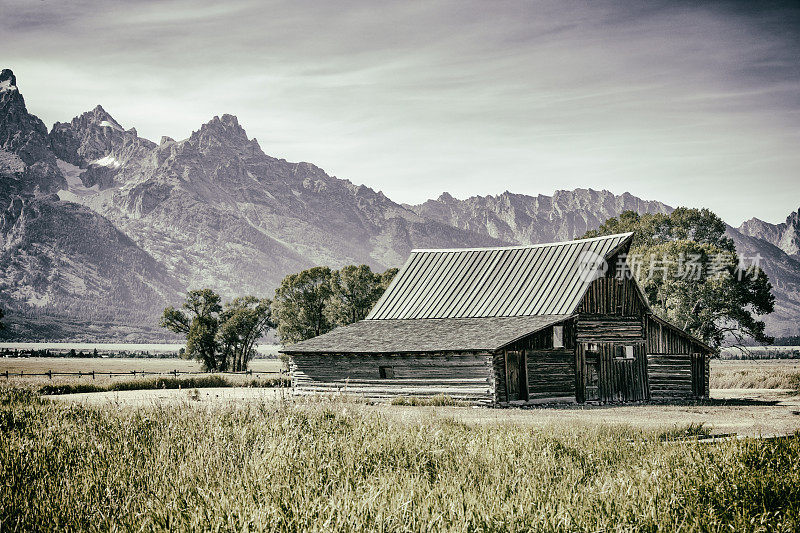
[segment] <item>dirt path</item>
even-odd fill
[[[170,389],[118,391],[93,393],[82,393],[59,395],[49,397],[62,401],[98,405],[111,404],[123,406],[136,406],[169,405],[188,403],[208,405],[213,404],[222,405],[233,402],[260,401],[273,401],[289,394],[288,389],[262,388],[229,387],[227,388]]]
[[[746,436],[766,436],[790,434],[800,430],[800,397],[787,390],[773,389],[712,389],[712,402],[707,405],[656,405],[574,406],[558,408],[514,409],[498,409],[459,407],[407,407],[383,405],[355,405],[357,409],[373,410],[411,422],[430,416],[444,416],[475,424],[502,423],[537,426],[559,423],[626,425],[646,429],[680,427],[690,424],[702,424],[716,434],[733,433]],[[210,388],[191,390],[157,390],[72,394],[52,397],[62,401],[84,403],[91,405],[150,406],[181,404],[207,406],[223,405],[230,403],[273,401],[289,395],[287,389],[245,388]]]

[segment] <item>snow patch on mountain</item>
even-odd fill
[[[90,162],[90,164],[100,166],[108,167],[116,169],[120,167],[121,163],[112,155],[109,154],[103,157]]]

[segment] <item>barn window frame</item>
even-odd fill
[[[394,366],[378,366],[379,374],[380,379],[392,379],[395,377],[394,372]]]
[[[552,327],[553,332],[552,340],[553,348],[564,348],[564,325],[556,325]]]
[[[631,360],[635,360],[634,349],[634,345],[624,345],[622,346],[617,346],[616,348],[615,359],[620,361]]]

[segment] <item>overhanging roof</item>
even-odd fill
[[[449,351],[494,351],[530,334],[567,319],[571,315],[540,315],[534,316],[402,320],[364,320],[350,325],[337,328],[328,333],[279,350],[285,353],[354,353],[369,354],[390,353],[415,353]]]
[[[528,246],[458,249],[413,250],[408,260],[368,316],[367,320],[428,319],[530,316],[537,315],[568,315],[573,313],[593,278],[585,275],[586,260],[594,257],[608,260],[620,250],[630,245],[633,233],[626,233],[588,239]]]

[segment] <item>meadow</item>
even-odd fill
[[[800,391],[800,360],[794,359],[726,360],[715,359],[711,361],[710,389],[790,389]]]
[[[270,386],[277,380],[287,378],[281,372],[284,365],[279,359],[253,359],[250,364],[250,374],[217,374],[203,373],[199,361],[176,358],[100,358],[10,357],[0,359],[0,384],[29,387],[49,393],[90,392],[104,390],[118,390],[190,387]],[[58,375],[61,371],[72,375]],[[54,373],[51,377],[45,374],[50,371]],[[4,377],[7,370],[10,378]],[[21,376],[13,374],[28,374]],[[79,372],[83,375],[74,375]]]
[[[17,358],[0,358],[0,384],[4,381],[4,372],[32,374],[41,374],[49,372],[84,372],[83,376],[36,376],[10,377],[6,382],[40,387],[48,385],[58,386],[80,384],[107,387],[118,383],[140,381],[157,377],[169,378],[173,371],[178,371],[177,380],[189,377],[202,377],[200,364],[196,361],[177,358],[85,358],[31,357]],[[712,389],[789,389],[800,390],[800,360],[792,359],[727,360],[716,359],[711,361],[710,385]],[[275,358],[253,359],[250,364],[251,375],[245,376],[224,375],[224,378],[232,384],[240,384],[254,380],[267,380],[280,377],[283,363]],[[179,374],[183,372],[196,373],[188,376]]]
[[[711,443],[671,439],[694,429],[641,430],[622,425],[555,423],[534,427],[510,423],[471,424],[454,419],[436,408],[403,407],[406,416],[397,416],[344,398],[261,402],[198,407],[191,403],[130,408],[90,406],[40,398],[24,389],[5,389],[0,392],[0,531],[57,530],[446,531],[693,531],[797,531],[800,526],[800,437],[735,440]]]

